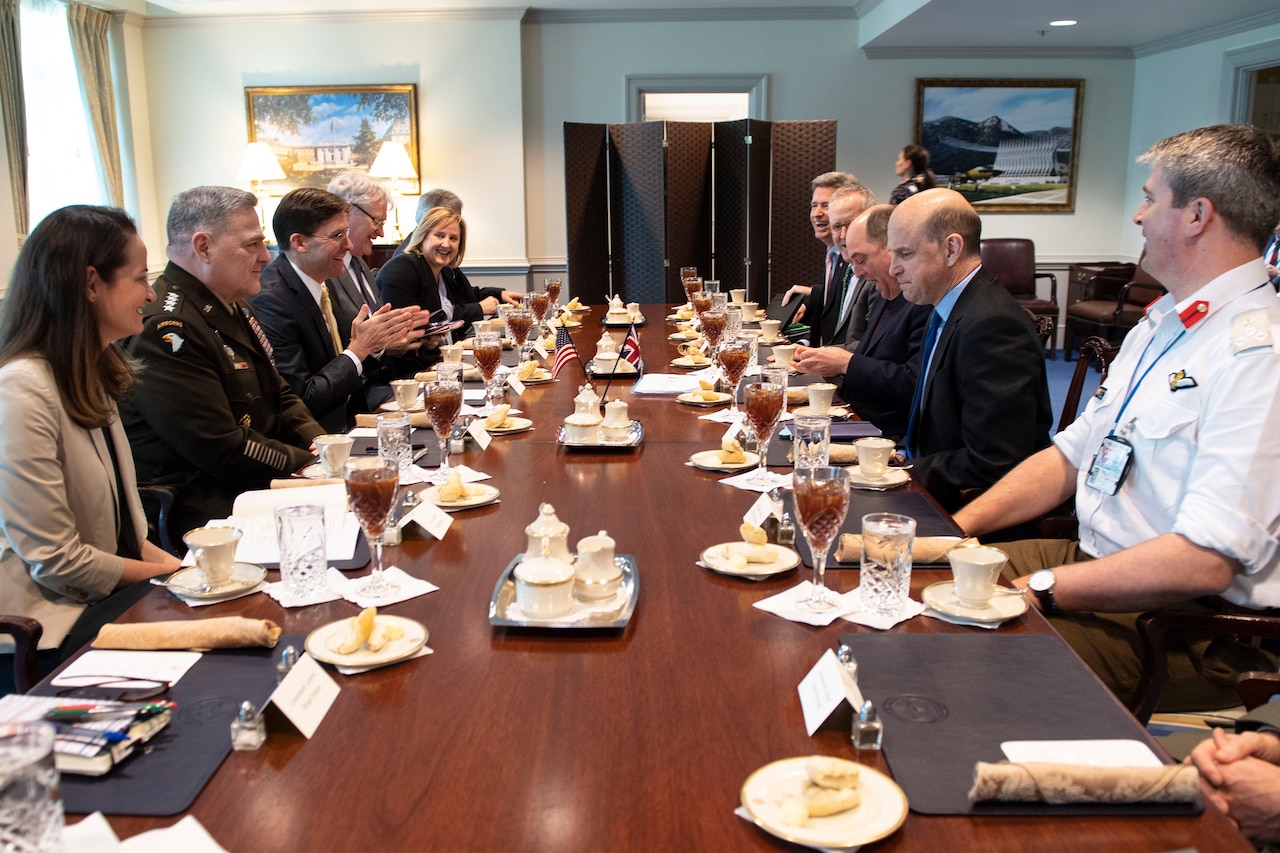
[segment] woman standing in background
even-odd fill
[[[930,159],[929,151],[919,145],[911,144],[903,148],[895,163],[895,173],[902,182],[892,192],[888,203],[896,205],[913,195],[923,190],[931,189],[937,186],[936,175],[929,169]]]

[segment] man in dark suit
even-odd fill
[[[277,369],[328,432],[343,432],[354,424],[354,415],[366,409],[363,393],[366,361],[409,335],[418,313],[415,309],[393,309],[386,305],[372,313],[364,303],[353,318],[346,315],[326,282],[342,275],[351,246],[348,239],[349,203],[334,194],[315,188],[301,188],[285,195],[273,216],[273,229],[283,251],[261,274],[262,290],[251,300],[274,351]]]
[[[954,511],[964,504],[963,490],[985,489],[1025,459],[1048,444],[1052,417],[1042,352],[1028,314],[992,276],[981,268],[980,250],[981,220],[965,198],[952,190],[934,189],[914,195],[894,208],[888,227],[888,245],[894,259],[890,269],[910,303],[935,306],[923,347],[920,372],[905,444],[913,463],[913,475],[947,510]]]
[[[877,205],[848,220],[853,204],[845,205],[845,198],[838,193],[831,205],[832,227],[843,254],[857,276],[871,284],[878,295],[872,298],[865,332],[853,353],[839,346],[798,349],[792,365],[802,372],[832,377],[841,384],[841,396],[861,418],[878,426],[884,435],[899,442],[905,434],[918,374],[924,333],[932,310],[931,306],[910,304],[903,296],[897,281],[889,272],[891,256],[887,248],[887,225],[894,206]]]

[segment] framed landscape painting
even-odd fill
[[[286,175],[284,190],[305,186],[324,187],[337,173],[351,169],[367,172],[385,141],[403,143],[417,172],[416,84],[389,85],[245,87],[245,94],[249,142],[268,142]],[[416,179],[401,187],[401,192],[412,195],[419,191]]]
[[[940,186],[952,188],[966,197],[980,213],[1001,212],[1074,212],[1075,202],[1083,79],[1036,80],[978,79],[917,79],[916,137],[930,153],[931,165]]]

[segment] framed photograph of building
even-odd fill
[[[1077,79],[917,79],[916,138],[929,152],[939,186],[949,187],[965,195],[980,213],[1003,212],[1073,213],[1074,209],[1084,80]]]
[[[284,190],[305,186],[325,187],[333,176],[350,168],[368,172],[387,142],[404,146],[415,175],[395,175],[401,193],[412,195],[419,193],[416,106],[416,84],[392,85],[245,87],[245,96],[249,142],[266,142],[275,154],[285,174]]]

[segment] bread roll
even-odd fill
[[[809,758],[806,764],[806,771],[811,783],[820,787],[837,789],[856,788],[859,783],[859,768],[856,762],[830,756],[815,756]]]
[[[856,807],[861,803],[860,795],[856,789],[850,788],[828,788],[810,784],[805,790],[803,797],[811,817],[822,817],[840,813]]]
[[[749,522],[745,522],[740,525],[740,534],[744,542],[757,546],[763,546],[767,544],[767,535],[763,528]]]

